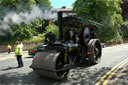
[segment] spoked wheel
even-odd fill
[[[67,74],[68,74],[70,68],[69,67],[69,59],[66,53],[65,51],[65,53],[61,53],[58,58],[56,62],[56,73],[58,77],[57,79],[59,80],[66,79],[67,78]]]
[[[93,64],[96,64],[100,62],[102,53],[102,49],[100,41],[97,39],[91,39],[88,44],[88,52],[92,53],[87,57],[89,57],[89,61]]]

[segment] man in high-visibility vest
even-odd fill
[[[15,54],[16,58],[17,56],[18,68],[23,67],[22,54],[22,46],[21,46],[19,41],[16,41]]]

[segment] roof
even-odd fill
[[[61,12],[59,11],[64,12],[73,12],[72,9],[73,8],[53,8],[55,9],[51,9],[51,11],[56,12]]]
[[[94,21],[84,19],[74,16],[67,16],[69,17],[64,17],[63,20],[63,24],[64,26],[75,27],[81,27],[90,26],[94,26],[98,28],[103,26],[103,25]],[[58,21],[56,21],[55,24],[58,24]]]

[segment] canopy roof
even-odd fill
[[[91,26],[96,26],[94,27],[98,28],[100,27],[100,29],[103,25],[99,23],[93,21],[87,20],[74,16],[67,16],[69,17],[64,17],[63,20],[63,25],[69,27],[78,27],[82,28],[80,27]],[[56,21],[55,24],[58,24],[58,21]]]

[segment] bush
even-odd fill
[[[17,25],[12,26],[13,32],[13,38],[14,38],[20,41],[27,39],[28,39],[32,38],[34,33],[35,33],[35,31],[32,27],[31,29],[31,25],[27,25],[22,23],[23,24]]]
[[[32,38],[22,41],[25,42],[33,42],[44,41],[45,36],[44,38],[45,34],[45,33],[41,34],[38,34],[38,36],[33,36]]]
[[[0,36],[0,40],[1,40],[0,44],[8,44],[6,43],[10,44],[14,44],[16,40],[17,42],[17,40],[22,41],[27,40],[32,38],[34,34],[35,36],[35,34],[38,35],[38,31],[37,33],[36,28],[38,24],[36,23],[37,24],[32,23],[28,25],[23,23],[19,24],[16,24],[10,25],[11,31],[10,33],[8,30],[3,30],[5,34],[4,36]]]
[[[50,32],[51,32],[56,35],[56,39],[59,39],[59,28],[54,24],[49,24],[46,28],[45,34],[46,32],[46,34]]]

